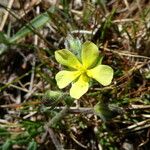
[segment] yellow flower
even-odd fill
[[[93,43],[89,41],[86,42],[82,44],[81,55],[80,61],[73,53],[66,49],[58,50],[55,53],[55,57],[57,61],[58,62],[63,65],[69,68],[67,69],[69,70],[63,70],[57,73],[55,78],[58,86],[60,89],[64,88],[70,84],[71,82],[72,84],[72,86],[70,90],[70,96],[74,98],[78,99],[84,94],[88,91],[90,78],[92,78],[96,80],[101,84],[104,86],[106,86],[110,84],[112,80],[113,76],[113,70],[110,66],[104,65],[101,64],[101,56],[100,58],[98,47]]]

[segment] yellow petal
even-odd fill
[[[113,70],[110,66],[104,65],[99,65],[94,68],[87,71],[87,75],[92,78],[93,78],[103,85],[104,86],[109,85],[111,82],[113,78]]]
[[[73,84],[70,90],[70,96],[76,99],[78,99],[84,94],[88,91],[89,85],[88,81],[89,83],[89,78],[85,75],[84,74],[80,76],[78,80],[74,83]]]
[[[61,49],[63,50],[59,50],[55,51],[55,57],[57,61],[58,62],[63,65],[71,68],[77,69],[82,66],[81,65],[81,64],[75,55],[68,50],[66,49]]]
[[[89,68],[94,65],[97,61],[97,60],[99,57],[99,51],[97,46],[93,43],[88,41],[89,42],[85,42],[82,46],[82,50],[81,53],[82,63],[85,68]]]
[[[77,71],[67,71],[63,70],[65,71],[61,71],[57,73],[55,77],[58,87],[61,89],[67,86],[68,85],[80,75],[81,74]]]

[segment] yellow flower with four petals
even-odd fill
[[[110,66],[101,64],[101,59],[98,48],[95,44],[89,41],[83,43],[82,46],[80,57],[81,58],[78,58],[70,51],[66,49],[59,50],[55,51],[55,57],[57,61],[58,62],[63,65],[69,68],[67,69],[69,70],[63,70],[57,73],[55,77],[57,84],[60,89],[64,88],[70,84],[71,82],[72,84],[72,86],[70,90],[70,96],[76,99],[78,99],[88,91],[90,84],[89,85],[91,77],[92,78],[96,80],[101,84],[104,86],[106,86],[110,84],[113,78],[113,70]]]

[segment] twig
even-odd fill
[[[76,33],[81,34],[93,34],[93,32],[92,31],[84,30],[75,30],[71,31],[72,34]]]
[[[45,128],[49,134],[51,138],[51,139],[54,144],[56,148],[56,150],[64,150],[63,146],[61,144],[57,138],[52,128],[50,128],[46,126]]]
[[[121,52],[115,51],[117,50],[112,50],[103,46],[99,47],[107,51],[111,52],[115,54],[115,53],[119,55],[130,57],[141,58],[150,60],[150,57],[139,55],[132,54]]]
[[[26,93],[30,92],[26,89],[12,84],[9,85],[9,86],[19,90],[24,92],[28,92]]]
[[[130,131],[128,130],[135,131],[142,130],[142,129],[150,127],[150,123],[150,119],[149,119],[142,121],[129,126],[126,128],[122,130],[125,131]],[[148,122],[149,124],[147,124]]]
[[[136,20],[132,18],[127,18],[123,19],[118,19],[111,22],[115,23],[126,22],[124,23],[128,22],[135,22]]]
[[[69,106],[65,106],[60,112],[47,123],[46,126],[51,127],[53,126],[60,120],[65,116],[66,116],[67,113],[69,108],[67,107]]]
[[[35,61],[36,61],[34,57],[33,58],[32,62],[33,60],[32,65],[31,77],[30,81],[29,92],[32,92],[34,80],[35,70]],[[36,36],[37,36],[37,35],[36,34]]]
[[[25,119],[26,119],[33,116],[33,115],[37,114],[37,111],[34,111],[32,112],[27,115],[22,118]]]
[[[67,113],[74,113],[72,114],[76,113],[74,114],[79,113],[90,114],[94,114],[93,108],[88,107],[90,108],[75,107],[69,107],[67,111],[69,112]],[[56,107],[53,109],[58,110],[62,110],[66,107],[61,106],[63,107]],[[51,109],[51,107],[47,107],[44,111]]]
[[[129,4],[127,0],[124,0],[124,2],[126,6],[126,7],[130,12],[130,9]]]
[[[8,124],[10,122],[6,121],[8,120],[0,119],[0,123],[4,124]]]
[[[66,116],[69,108],[67,107],[69,106],[65,106],[64,109],[63,109],[54,117],[50,120],[49,121],[44,127],[46,131],[43,135],[41,140],[42,142],[46,140],[45,139],[48,132],[49,133],[55,146],[57,150],[63,150],[63,148],[60,143],[57,139],[53,132],[53,131],[49,128],[53,126],[58,122],[65,116]]]
[[[86,149],[87,149],[87,146],[86,146],[82,144],[78,141],[77,141],[75,137],[71,132],[70,135],[73,141],[83,148]]]
[[[30,71],[28,72],[27,72],[19,77],[18,77],[12,81],[5,84],[4,86],[0,87],[0,91],[1,91],[6,88],[10,86],[12,84],[17,82],[21,79],[30,74],[31,71]]]
[[[24,95],[24,98],[27,99],[33,94],[34,94],[38,87],[39,88],[41,86],[42,82],[40,82],[37,84],[36,85],[32,90],[32,91],[26,93],[28,94]]]
[[[5,12],[5,16],[4,14],[2,22],[0,26],[0,31],[4,30],[3,29],[9,14],[9,13],[6,9]],[[11,9],[12,5],[14,1],[15,0],[10,0],[7,7],[9,8],[7,9]]]
[[[135,105],[131,104],[131,105],[132,106],[127,109],[134,110],[136,110],[143,109],[141,110],[146,109],[150,109],[150,105]]]
[[[131,129],[135,128],[139,126],[145,125],[146,123],[150,121],[150,119],[146,120],[139,122],[127,127],[127,129]]]
[[[41,143],[45,143],[44,142],[48,134],[48,133],[47,129],[43,135],[42,135],[41,139]]]
[[[34,56],[33,55],[32,62],[32,68],[30,81],[29,92],[26,96],[26,99],[28,99],[31,95],[33,92],[33,87],[35,72],[35,68],[36,60]],[[38,43],[38,37],[36,34],[34,37],[34,45],[36,45],[37,47]],[[38,7],[36,7],[36,12],[38,16],[40,12],[40,8]]]

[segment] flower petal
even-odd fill
[[[87,75],[92,78],[93,78],[103,85],[104,86],[109,85],[111,82],[113,78],[113,70],[110,66],[104,65],[99,65],[94,68],[89,70],[87,70]]]
[[[96,63],[99,56],[99,51],[97,46],[93,43],[89,41],[88,41],[84,43],[83,42],[82,49],[81,53],[82,63],[85,68],[88,68],[92,66]]]
[[[86,75],[82,74],[84,75],[81,75],[77,81],[73,84],[70,90],[70,96],[76,99],[78,99],[84,94],[88,91],[89,85],[89,79]]]
[[[61,71],[56,74],[55,78],[57,82],[57,84],[60,89],[64,88],[68,85],[80,75],[80,72],[78,71],[67,71],[63,70],[65,71]]]
[[[55,57],[57,61],[58,62],[63,65],[69,67],[76,69],[77,69],[82,66],[81,65],[81,64],[75,55],[68,50],[66,49],[61,49],[63,50],[59,50],[55,51]]]

